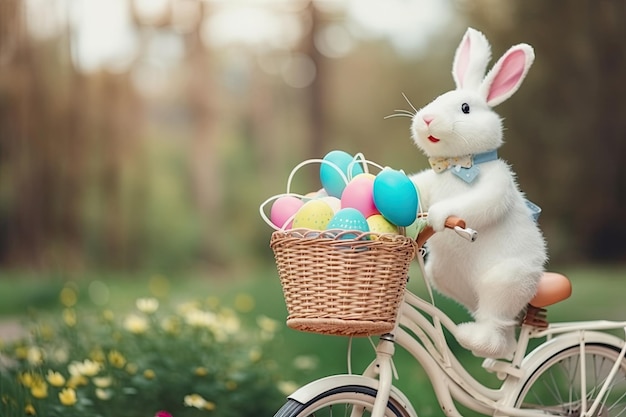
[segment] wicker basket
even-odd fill
[[[365,336],[381,334],[391,331],[394,327],[398,309],[402,300],[407,281],[409,264],[416,254],[416,245],[414,240],[401,235],[368,233],[359,235],[333,232],[322,232],[302,229],[273,232],[270,245],[274,252],[288,312],[287,325],[295,330],[324,334],[350,336]]]

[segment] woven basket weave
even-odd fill
[[[287,325],[295,330],[324,334],[350,336],[365,336],[381,334],[391,331],[394,327],[398,309],[402,300],[407,281],[409,264],[416,254],[417,247],[414,240],[400,235],[367,233],[363,234],[312,231],[304,229],[273,232],[270,245],[273,250],[288,312]]]

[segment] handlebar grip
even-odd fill
[[[466,222],[462,219],[459,217],[455,216],[451,216],[446,219],[445,224],[446,227],[451,229],[455,229],[457,227],[464,229],[466,228]]]
[[[472,229],[466,228],[466,222],[462,219],[456,216],[451,216],[446,219],[445,224],[446,228],[449,228],[453,230],[462,237],[471,242],[475,241],[477,237],[477,232]],[[419,248],[423,247],[424,243],[435,233],[431,226],[427,226],[418,236],[416,240]]]

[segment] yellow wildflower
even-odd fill
[[[66,384],[67,387],[72,388],[76,388],[79,386],[84,386],[88,384],[88,380],[85,376],[78,374],[74,375],[71,375]]]
[[[36,415],[36,411],[33,405],[31,404],[27,404],[25,407],[24,411],[26,415],[30,415],[32,416]]]
[[[134,334],[143,334],[148,330],[149,326],[149,322],[145,317],[133,314],[131,314],[125,319],[124,324],[124,328]]]
[[[184,402],[185,406],[192,407],[199,409],[214,410],[216,405],[212,402],[208,401],[198,394],[194,393],[184,397]]]
[[[41,349],[37,347],[30,347],[27,352],[27,358],[28,362],[32,365],[40,365],[43,361],[43,353]]]
[[[290,395],[298,389],[298,385],[295,382],[291,381],[279,381],[277,385],[279,391],[286,395]]]
[[[127,373],[131,375],[133,375],[137,373],[138,369],[138,365],[134,363],[128,363],[125,368]]]
[[[136,306],[138,310],[144,313],[149,314],[156,312],[159,306],[159,301],[155,298],[140,298],[136,300]]]
[[[150,369],[146,369],[143,373],[144,378],[150,380],[154,379],[156,375],[154,371]]]
[[[96,397],[101,400],[109,400],[112,396],[112,391],[101,388],[96,388],[95,391]]]
[[[211,329],[216,325],[217,321],[217,317],[214,313],[206,311],[198,310],[190,310],[185,313],[185,320],[190,326],[200,328],[202,327]]]
[[[204,367],[197,367],[194,371],[194,375],[202,377],[208,375],[208,370]]]
[[[19,375],[19,379],[23,386],[29,388],[33,385],[35,378],[31,373],[28,372],[24,372]]]
[[[257,317],[257,323],[260,328],[264,331],[271,333],[273,333],[277,331],[279,327],[279,323],[277,321],[266,316],[260,315],[262,316]]]
[[[85,359],[82,364],[82,368],[81,370],[83,375],[90,377],[94,376],[99,372],[101,368],[101,364],[97,362],[93,361],[89,359]]]
[[[123,368],[126,364],[126,359],[119,351],[115,350],[111,350],[108,355],[108,360],[111,365],[117,368]]]
[[[82,375],[90,377],[95,376],[99,372],[101,368],[101,364],[97,362],[87,359],[82,362],[75,361],[71,363],[68,367],[68,369],[71,375]]]
[[[63,348],[58,348],[52,352],[52,358],[58,363],[66,363],[69,359],[69,353],[67,349]]]
[[[67,308],[63,310],[63,314],[62,315],[64,323],[69,327],[73,327],[77,324],[77,319],[76,314],[74,310],[70,308]]]
[[[307,355],[300,355],[293,359],[293,365],[296,369],[301,370],[312,370],[317,367],[318,361],[316,357]]]
[[[58,395],[60,402],[65,406],[70,406],[74,405],[77,401],[77,397],[76,392],[73,388],[64,388]]]
[[[109,387],[112,383],[112,378],[109,376],[105,377],[96,377],[92,379],[93,382],[96,387],[101,388],[105,388]]]
[[[199,305],[198,301],[188,301],[178,305],[177,310],[181,315],[185,315],[190,312],[199,310]]]
[[[169,317],[162,320],[161,325],[162,329],[169,334],[175,334],[179,333],[181,328],[181,324],[179,319],[174,317]]]
[[[36,398],[38,399],[42,399],[47,397],[48,395],[48,386],[43,380],[37,379],[35,382],[34,380],[31,386],[31,395]]]
[[[76,291],[73,289],[68,287],[64,287],[66,288],[63,288],[60,294],[60,300],[62,304],[66,307],[71,307],[75,305],[78,299]]]
[[[52,370],[48,370],[48,374],[47,374],[46,378],[48,382],[51,385],[55,387],[60,387],[64,385],[66,381],[65,380],[64,376],[60,373]]]

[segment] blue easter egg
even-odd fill
[[[346,185],[346,181],[342,176],[342,172],[348,181],[355,176],[364,172],[362,167],[358,162],[353,163],[354,157],[346,152],[338,150],[330,151],[323,159],[324,161],[320,167],[320,180],[323,187],[330,196],[340,198]],[[351,173],[348,174],[349,168],[352,163]]]
[[[346,233],[341,236],[342,239],[355,239],[359,234],[369,232],[369,226],[366,219],[359,210],[352,208],[345,208],[338,211],[329,222],[326,228],[328,230],[339,229],[344,230],[356,231],[358,233]]]
[[[411,225],[416,219],[419,201],[417,189],[412,181],[403,172],[389,168],[384,168],[376,177],[374,181],[373,192],[374,201],[376,206],[382,215],[393,224],[404,227]]]

